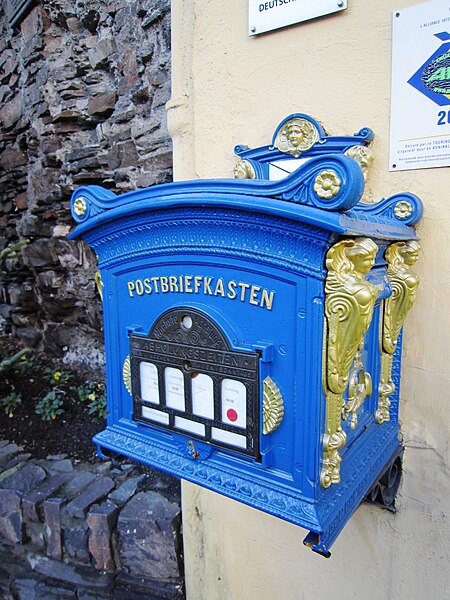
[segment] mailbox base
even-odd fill
[[[402,460],[404,449],[400,444],[377,477],[375,482],[370,489],[362,501],[372,503],[391,512],[395,512],[395,499],[400,483],[402,471]],[[322,533],[310,531],[303,541],[304,545],[308,547],[315,552],[326,558],[332,556],[329,548],[333,539],[328,539],[328,544],[325,543],[327,536]],[[338,536],[334,533],[334,539]]]
[[[402,469],[403,447],[401,450],[389,463],[377,481],[366,496],[365,501],[369,502],[394,513],[396,512],[395,503],[396,495],[400,484],[402,473]]]
[[[324,557],[330,556],[330,548],[349,518],[374,488],[386,488],[390,476],[392,485],[394,476],[400,473],[399,462],[403,449],[398,439],[398,423],[389,422],[382,425],[373,424],[367,433],[364,442],[358,440],[349,448],[342,466],[341,484],[325,490],[318,485],[315,498],[307,498],[299,491],[284,484],[268,481],[265,469],[261,466],[261,477],[242,473],[241,469],[233,469],[232,462],[226,467],[214,458],[214,452],[203,460],[193,456],[188,440],[182,440],[175,452],[173,444],[156,443],[140,432],[138,427],[134,429],[111,425],[94,437],[94,443],[98,446],[99,456],[103,458],[103,449],[118,453],[197,484],[280,518],[310,530],[303,543]],[[399,488],[397,480],[395,491]]]

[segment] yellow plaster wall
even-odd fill
[[[391,49],[391,15],[394,10],[414,4],[413,0],[384,1],[350,0],[348,11],[253,38],[247,37],[247,2],[243,0],[176,0],[172,2],[173,70],[172,100],[168,104],[168,124],[174,143],[175,179],[231,177],[234,164],[233,149],[238,142],[252,147],[269,143],[275,126],[291,112],[302,112],[318,117],[332,134],[351,134],[368,125],[375,131],[375,163],[366,191],[374,200],[401,191],[413,191],[425,201],[425,215],[418,229],[423,250],[416,269],[422,279],[417,301],[406,323],[402,372],[401,417],[405,446],[404,475],[395,515],[370,506],[361,506],[335,543],[328,561],[303,547],[304,530],[190,484],[183,483],[183,509],[188,600],[296,600],[307,599],[438,600],[448,598],[450,545],[448,519],[450,493],[448,456],[450,392],[450,168],[388,172]]]

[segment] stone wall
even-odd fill
[[[65,239],[72,225],[69,209],[70,195],[77,186],[99,184],[119,193],[171,180],[172,167],[171,145],[165,123],[165,106],[170,94],[170,0],[41,0],[15,30],[10,28],[4,8],[0,8],[0,251],[21,240],[29,242],[18,255],[6,257],[0,263],[0,311],[1,329],[52,355],[63,356],[67,362],[96,369],[103,366],[100,302],[94,284],[96,258],[86,245]]]
[[[109,461],[93,464],[75,463],[64,455],[53,455],[44,460],[37,460],[22,452],[20,447],[0,439],[0,597],[5,600],[43,600],[53,598],[80,600],[154,600],[158,599],[181,600],[184,596],[181,551],[181,529],[179,487],[178,482],[169,476],[122,461]]]

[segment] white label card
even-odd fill
[[[204,437],[205,435],[205,425],[180,417],[176,416],[174,422],[175,427],[186,431],[191,432]]]
[[[144,418],[149,419],[162,424],[169,425],[169,416],[168,414],[155,409],[144,406],[142,409],[142,415]]]
[[[224,423],[238,427],[245,428],[247,423],[246,418],[247,400],[246,387],[242,382],[230,379],[223,379],[221,387],[222,415],[222,420]]]
[[[171,408],[183,411],[185,411],[184,377],[181,370],[171,367],[166,367],[165,372],[166,405]]]
[[[205,374],[198,374],[192,377],[192,405],[193,413],[195,414],[212,420],[214,417],[214,384],[212,378]]]
[[[153,363],[141,362],[140,367],[141,398],[145,401],[156,404],[160,404],[158,378],[158,372],[156,367]]]
[[[219,429],[220,428],[211,427],[211,433],[212,439],[238,447],[246,449],[247,445],[246,437],[245,436]]]

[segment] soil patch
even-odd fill
[[[105,427],[105,418],[93,410],[92,402],[101,405],[104,388],[103,382],[87,380],[78,372],[47,356],[31,352],[6,369],[1,367],[2,360],[8,360],[22,348],[12,338],[3,338],[0,350],[0,439],[6,439],[23,447],[23,451],[31,454],[37,458],[45,458],[49,455],[64,453],[76,460],[91,462],[96,459],[96,450],[91,438]],[[38,405],[49,394],[51,394],[46,406],[41,407],[41,415],[36,412]],[[63,412],[52,417],[52,411]],[[55,406],[57,401],[61,402],[60,407]]]

